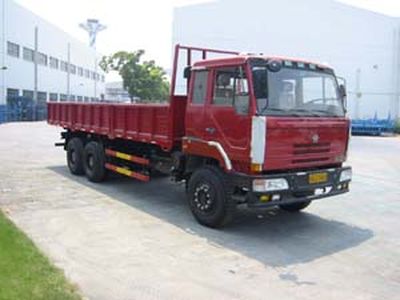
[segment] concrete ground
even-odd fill
[[[232,226],[220,231],[204,228],[194,221],[186,204],[183,188],[164,179],[157,179],[147,184],[116,177],[101,185],[89,183],[84,177],[76,177],[69,174],[62,149],[53,147],[53,143],[58,141],[60,129],[41,123],[0,124],[0,206],[66,274],[70,281],[78,285],[84,295],[91,299],[322,299],[394,299],[400,298],[400,139],[359,137],[352,140],[350,161],[354,168],[354,180],[350,194],[315,202],[303,213],[295,215],[276,210],[265,212],[250,212],[243,210]]]

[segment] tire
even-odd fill
[[[84,149],[84,168],[86,176],[90,182],[100,182],[104,181],[106,175],[105,162],[105,155],[103,147],[100,143],[92,141],[87,144]]]
[[[232,198],[232,190],[228,181],[225,177],[225,174],[216,167],[203,167],[195,172],[190,178],[188,186],[188,202],[193,215],[199,223],[205,226],[213,228],[219,228],[225,226],[232,220],[235,213],[237,204]]]
[[[82,175],[85,173],[84,168],[83,162],[84,148],[82,140],[79,138],[75,137],[75,138],[70,139],[67,144],[66,154],[67,158],[67,164],[69,169],[72,174],[77,175]]]
[[[310,205],[311,201],[307,201],[303,202],[299,202],[297,203],[286,204],[280,205],[280,208],[283,210],[290,212],[298,212],[304,209]]]

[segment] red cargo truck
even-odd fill
[[[326,65],[282,57],[271,57],[208,49],[181,46],[176,45],[169,104],[124,104],[53,102],[48,103],[48,123],[65,128],[62,136],[67,156],[67,162],[71,173],[78,175],[85,174],[90,181],[102,182],[110,170],[143,181],[148,181],[155,172],[167,174],[178,182],[185,182],[189,206],[194,216],[201,224],[211,227],[220,227],[232,220],[237,206],[241,203],[253,208],[277,206],[288,211],[295,212],[304,209],[314,200],[348,192],[352,174],[351,168],[343,166],[347,155],[349,139],[349,121],[346,117],[344,85],[339,85],[333,70]],[[187,95],[177,95],[176,90],[179,62],[184,51],[186,67],[182,75],[187,81]],[[192,64],[193,56],[199,54],[202,59]],[[211,54],[224,57],[210,58]]]

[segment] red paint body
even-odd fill
[[[220,152],[206,143],[208,141],[216,141],[222,146],[232,163],[234,171],[251,174],[250,167],[251,162],[250,155],[252,118],[256,112],[255,102],[251,87],[251,76],[250,67],[246,64],[249,58],[254,56],[240,55],[204,60],[194,64],[194,68],[207,68],[211,72],[208,80],[207,99],[204,105],[192,104],[193,79],[189,86],[188,96],[176,96],[175,91],[179,52],[183,50],[187,51],[188,65],[192,65],[191,58],[194,52],[200,52],[205,59],[209,53],[226,53],[222,51],[177,46],[172,77],[170,103],[165,105],[147,104],[60,103],[54,102],[48,103],[48,123],[58,125],[70,130],[98,134],[112,139],[116,138],[158,145],[163,151],[182,150],[183,153],[215,158],[224,166],[224,161]],[[283,171],[310,168],[320,166],[340,166],[346,156],[349,128],[349,119],[339,117],[331,118],[267,117],[267,130],[264,172]],[[232,107],[215,106],[211,104],[214,69],[223,66],[243,66],[248,73],[250,85],[250,106],[248,115],[238,115]],[[314,134],[319,134],[318,143],[311,141]],[[215,127],[215,132],[211,133],[206,130]],[[225,52],[230,55],[238,53],[232,52]],[[195,139],[191,142],[187,137]]]

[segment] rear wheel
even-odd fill
[[[84,149],[84,168],[86,176],[90,181],[95,182],[100,182],[104,180],[106,175],[105,162],[105,155],[103,147],[100,143],[93,141],[87,144]]]
[[[225,178],[225,174],[216,167],[204,167],[195,172],[190,178],[187,191],[189,204],[191,210],[194,216],[199,223],[208,227],[217,228],[228,224],[233,218],[236,208],[236,202],[231,198],[232,194],[229,182]]]
[[[280,208],[283,210],[290,212],[298,212],[304,209],[310,205],[311,201],[306,201],[304,202],[303,202],[287,204],[280,205]]]
[[[84,170],[83,160],[84,148],[82,140],[79,138],[75,137],[75,138],[70,139],[67,144],[66,155],[67,153],[67,162],[70,172],[75,175],[82,175],[85,173]]]

